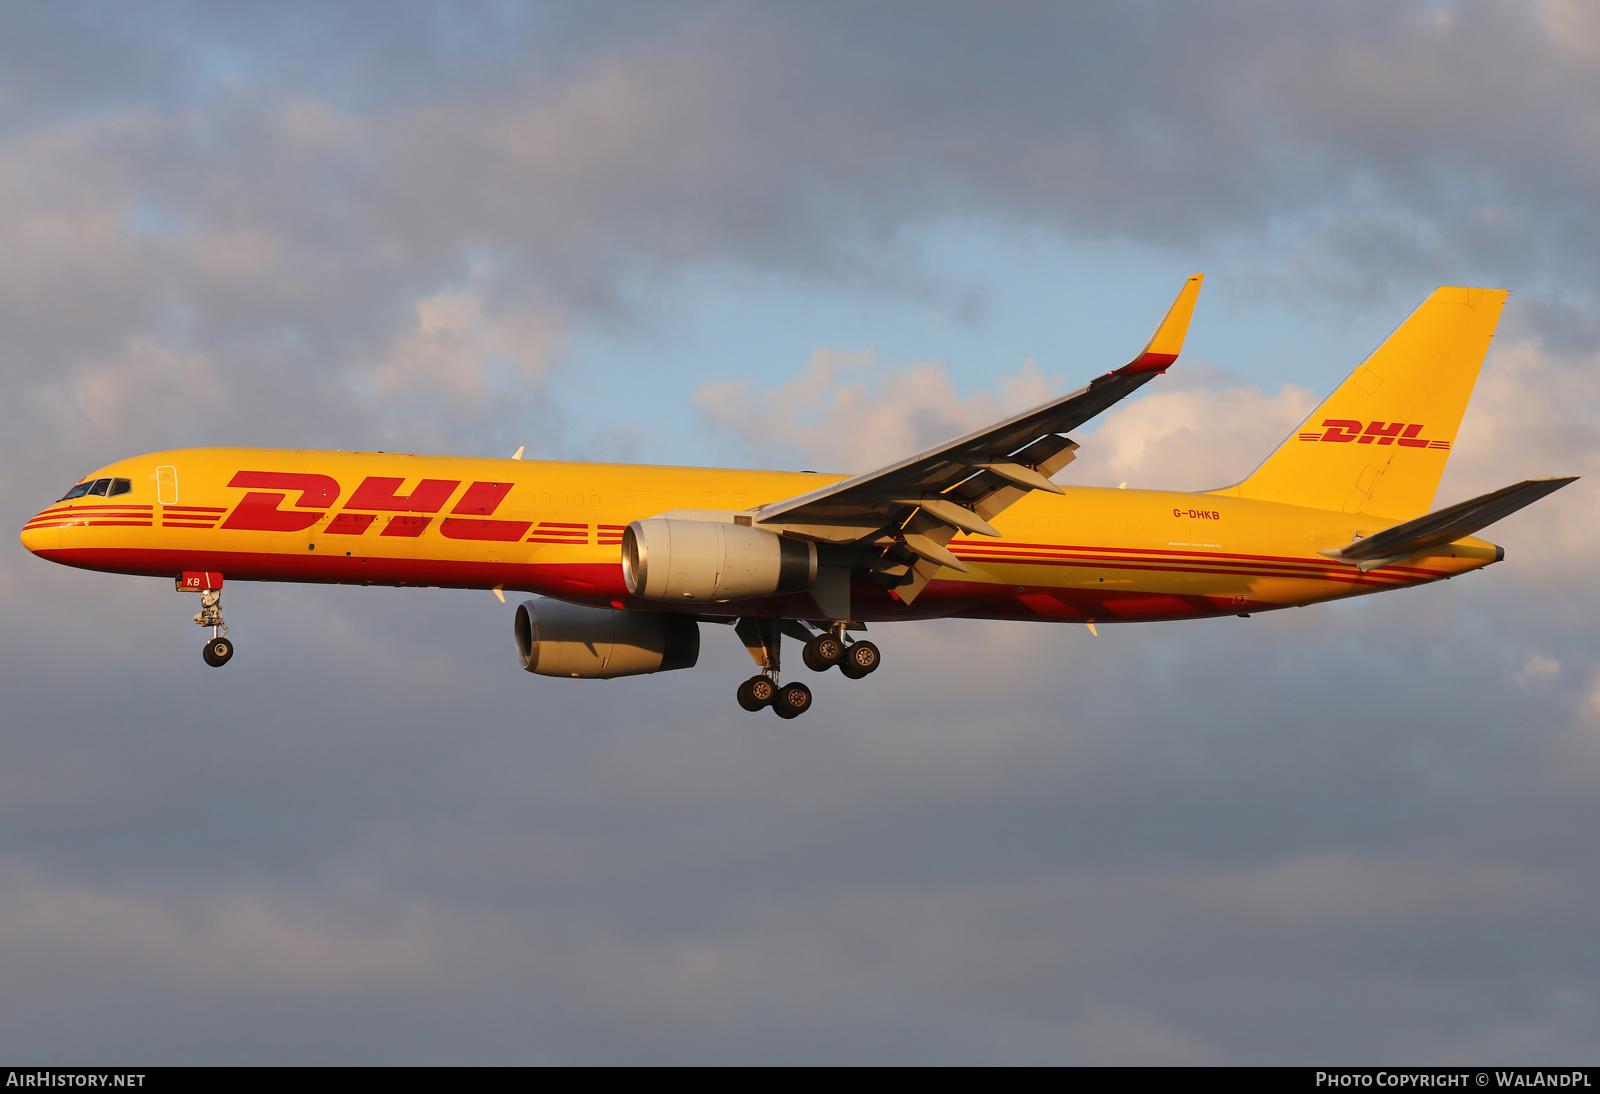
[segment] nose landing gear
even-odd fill
[[[178,591],[199,591],[201,596],[201,608],[193,620],[196,625],[212,628],[213,633],[201,651],[206,665],[219,668],[230,660],[234,651],[234,644],[225,637],[228,629],[224,621],[220,601],[222,581],[222,574],[202,572],[186,572],[177,579]]]
[[[202,653],[204,661],[212,667],[221,667],[233,656],[233,644],[225,637],[217,636],[207,641]]]

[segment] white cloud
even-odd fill
[[[1054,395],[1046,378],[1033,362],[998,381],[999,392],[958,393],[944,369],[932,361],[885,369],[870,351],[816,350],[802,375],[773,389],[757,389],[747,382],[725,382],[703,386],[696,401],[708,422],[741,438],[754,459],[794,450],[819,469],[863,471],[892,462],[1047,400]],[[1270,397],[1256,388],[1160,390],[1160,378],[1143,392],[1072,434],[1082,444],[1077,461],[1057,478],[1068,484],[1103,485],[1126,481],[1134,488],[1197,490],[1228,485],[1243,478],[1275,449],[1316,403],[1312,392],[1290,385]]]
[[[871,351],[842,352],[824,348],[815,351],[801,377],[773,389],[758,389],[743,381],[704,385],[695,400],[707,421],[740,437],[757,458],[772,458],[772,453],[798,453],[817,470],[867,471],[973,430],[1049,398],[1048,381],[1032,361],[998,382],[999,395],[980,391],[960,396],[941,365],[925,362],[887,369],[880,366]]]
[[[1516,560],[1521,581],[1568,582],[1585,571],[1600,531],[1600,432],[1595,425],[1596,408],[1600,406],[1600,358],[1568,359],[1527,340],[1497,340],[1467,411],[1434,507],[1465,500],[1524,479],[1577,474],[1581,479],[1486,530],[1480,536],[1507,546],[1508,560]]]
[[[471,286],[457,290],[436,293],[416,301],[414,326],[397,337],[387,355],[364,371],[364,378],[379,395],[406,394],[444,397],[461,401],[474,401],[487,393],[489,368],[498,360],[511,364],[522,380],[538,383],[545,377],[549,356],[560,341],[553,322],[539,317],[489,311],[482,290]]]
[[[1288,384],[1275,395],[1265,395],[1256,387],[1162,391],[1159,378],[1137,396],[1106,414],[1097,428],[1078,437],[1083,446],[1076,464],[1062,478],[1089,485],[1106,485],[1126,481],[1131,488],[1199,490],[1226,486],[1241,480],[1257,467],[1313,408],[1317,400],[1309,390]]]
[[[1554,677],[1561,668],[1559,661],[1537,653],[1529,657],[1520,669],[1512,675],[1518,684],[1526,684],[1532,681],[1543,681]]]
[[[32,409],[56,431],[58,438],[70,438],[72,447],[89,451],[113,451],[138,439],[152,416],[177,413],[191,414],[197,423],[229,402],[230,388],[206,355],[197,349],[163,344],[148,336],[135,336],[110,358],[80,362],[79,367],[53,383],[38,383],[31,392]],[[84,467],[75,472],[80,474],[93,468]]]

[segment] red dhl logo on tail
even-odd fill
[[[340,484],[328,475],[306,473],[239,471],[227,486],[250,490],[220,526],[225,529],[294,532],[310,528],[327,515],[341,492]],[[357,487],[344,508],[327,523],[326,534],[361,535],[377,521],[377,512],[397,513],[384,524],[380,536],[417,537],[431,524],[436,515],[454,494],[461,481],[425,479],[406,496],[396,495],[404,480],[397,477],[368,477]],[[488,519],[514,487],[512,483],[472,482],[438,528],[443,537],[460,540],[517,541],[527,532],[532,522]],[[280,508],[289,493],[299,494],[291,509]]]
[[[1347,443],[1352,442],[1383,445],[1398,444],[1405,447],[1448,450],[1452,442],[1445,440],[1432,440],[1419,436],[1425,425],[1399,422],[1389,423],[1375,421],[1365,424],[1357,420],[1326,419],[1321,424],[1325,431],[1302,431],[1297,435],[1301,441]]]

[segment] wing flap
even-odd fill
[[[921,508],[937,519],[951,525],[958,530],[994,538],[1000,538],[1000,532],[971,509],[938,495],[926,495],[915,499],[898,499],[891,504],[911,508]]]
[[[991,472],[1008,482],[1028,490],[1036,489],[1059,494],[1065,493],[1062,489],[1034,468],[1012,460],[991,460],[986,462],[979,459],[970,460],[971,467]]]

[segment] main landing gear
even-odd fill
[[[781,687],[773,676],[763,674],[752,677],[739,686],[736,693],[737,701],[744,710],[755,712],[769,705],[780,718],[789,719],[797,717],[811,707],[812,693],[806,685],[796,682]]]
[[[880,662],[880,652],[874,643],[865,640],[846,644],[843,626],[836,624],[833,630],[818,635],[806,642],[802,650],[802,658],[808,668],[821,673],[837,665],[843,675],[851,679],[859,679],[876,670]]]
[[[836,622],[828,630],[814,636],[798,621],[784,621],[746,617],[738,622],[736,631],[762,672],[742,683],[735,692],[738,703],[745,710],[754,712],[770,706],[780,718],[793,719],[811,708],[812,691],[802,683],[779,684],[781,642],[783,634],[805,639],[801,658],[809,669],[820,672],[836,666],[847,678],[858,679],[872,673],[880,664],[880,651],[871,641],[847,642],[845,622]]]
[[[234,651],[233,643],[224,636],[228,629],[223,620],[219,589],[203,589],[201,593],[201,611],[193,618],[196,625],[212,627],[213,635],[207,641],[202,652],[203,659],[208,666],[220,667],[230,661]]]

